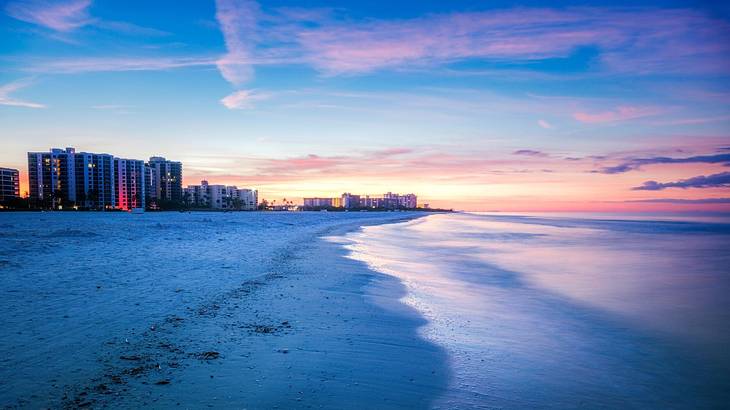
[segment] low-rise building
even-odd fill
[[[311,198],[304,198],[302,209],[307,210],[313,210],[331,208],[358,209],[364,208],[393,210],[402,209],[413,209],[417,208],[417,198],[415,194],[411,194],[401,195],[396,193],[388,192],[382,196],[356,195],[349,193],[344,193],[341,197],[335,198],[321,198],[317,197]]]
[[[314,209],[329,208],[333,207],[333,198],[320,198],[317,197],[313,198],[303,198],[303,207],[306,209]]]
[[[233,187],[234,189],[232,193],[233,201],[234,209],[248,210],[252,211],[257,209],[258,203],[258,191],[254,189],[240,188]]]
[[[190,185],[184,189],[185,202],[190,206],[215,209],[250,210],[256,210],[258,203],[258,194],[257,190],[241,188],[235,186],[215,185],[211,185],[205,180],[199,185]]]

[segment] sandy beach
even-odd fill
[[[404,291],[398,280],[369,270],[365,264],[343,257],[346,251],[320,236],[335,238],[360,226],[399,221],[417,216],[404,214],[153,214],[143,215],[59,214],[0,214],[3,231],[0,243],[4,281],[2,325],[8,337],[3,338],[0,400],[5,407],[93,407],[138,408],[142,406],[197,408],[381,408],[428,407],[446,383],[448,372],[444,350],[418,336],[417,329],[425,320],[413,310],[398,302]]]

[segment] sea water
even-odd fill
[[[564,216],[512,216],[461,213],[433,215],[403,223],[368,227],[347,237],[352,257],[366,262],[374,269],[400,278],[409,290],[404,302],[418,309],[429,321],[421,330],[421,335],[447,349],[453,376],[448,390],[434,405],[439,408],[720,408],[730,404],[730,225],[726,219],[688,219]]]

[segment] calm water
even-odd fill
[[[423,336],[447,348],[454,376],[449,390],[436,405],[442,408],[465,407],[504,408],[724,408],[730,400],[730,261],[730,224],[720,219],[656,220],[537,216],[501,216],[477,214],[434,215],[401,224],[368,227],[348,237],[353,257],[368,262],[374,269],[399,277],[410,291],[405,301],[420,310],[430,321],[421,331]]]

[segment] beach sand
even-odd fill
[[[2,271],[9,284],[4,292],[2,325],[13,333],[2,342],[3,367],[0,400],[4,406],[37,407],[82,406],[124,408],[155,407],[212,408],[426,408],[446,386],[449,375],[444,351],[416,334],[425,319],[398,301],[405,290],[398,280],[369,270],[364,264],[344,257],[346,251],[330,240],[363,225],[397,221],[417,215],[361,215],[157,214],[130,221],[128,215],[38,215],[3,217]],[[50,224],[58,228],[36,232],[37,227]],[[54,275],[41,267],[43,263],[56,267]],[[182,261],[166,269],[163,263],[178,259]]]

